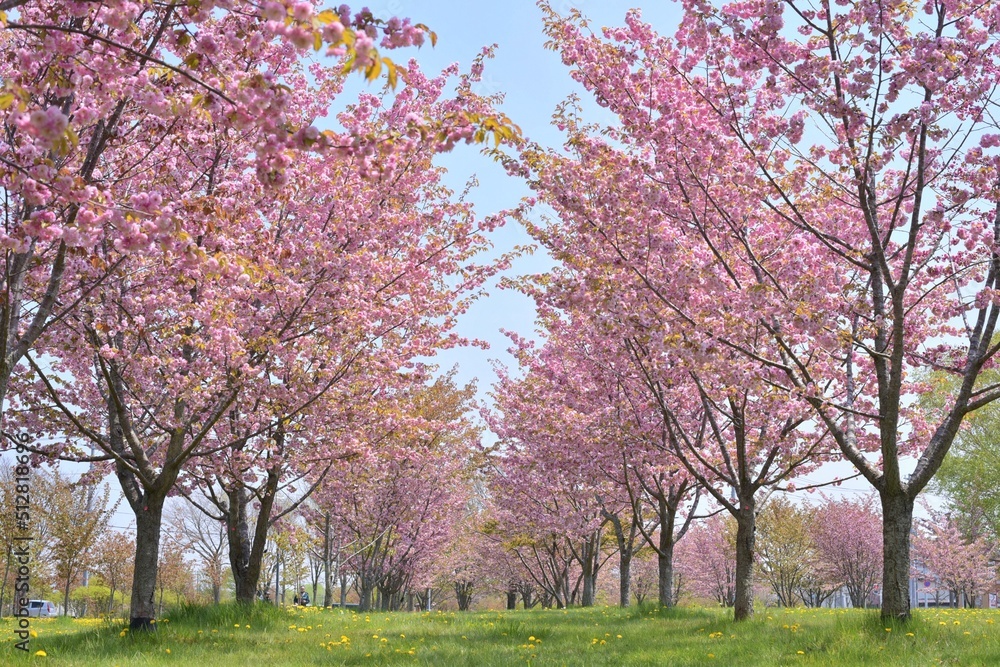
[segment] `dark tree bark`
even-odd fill
[[[459,611],[469,611],[473,600],[474,590],[474,584],[470,581],[455,581],[454,586]]]
[[[736,621],[746,620],[753,616],[754,549],[755,543],[756,520],[754,504],[752,498],[742,502],[737,518],[736,559],[735,594],[734,617]]]
[[[257,497],[241,484],[232,485],[227,491],[226,502],[222,504],[228,529],[230,564],[235,583],[237,604],[249,605],[254,602],[260,582],[262,563],[271,514],[278,485],[278,475],[274,470],[269,470],[259,502],[260,506],[254,525],[253,537],[250,535],[248,509],[251,501]]]
[[[327,608],[331,607],[333,602],[333,582],[334,578],[333,565],[331,522],[330,512],[324,514],[324,542],[323,549],[324,571],[324,597],[323,606]]]
[[[906,620],[910,615],[910,533],[914,502],[905,494],[880,493],[883,515],[883,560],[882,615],[884,619],[887,615]]]
[[[158,566],[158,556],[161,532],[163,506],[166,493],[153,495],[146,494],[143,500],[145,504],[142,508],[136,511],[136,553],[132,586],[130,622],[130,630],[155,630],[156,605],[155,600]]]

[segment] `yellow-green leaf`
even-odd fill
[[[12,93],[8,92],[6,93],[0,94],[0,110],[5,110],[9,108],[15,102],[16,96]]]
[[[391,88],[395,89],[397,85],[397,69],[395,64],[391,60],[387,59],[382,59],[387,69],[387,74],[388,82]]]
[[[380,58],[376,56],[373,60],[372,64],[368,68],[366,72],[366,77],[368,81],[372,81],[377,78],[381,71],[382,65]]]
[[[315,18],[320,23],[326,25],[338,20],[339,18],[335,12],[330,9],[326,9],[317,14]]]

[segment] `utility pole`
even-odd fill
[[[280,574],[280,559],[281,555],[280,551],[276,547],[275,556],[275,605],[280,606],[279,596]]]
[[[86,508],[88,518],[93,511],[95,489],[96,484],[92,483],[87,486]],[[89,585],[89,577],[90,575],[89,568],[84,568],[82,575],[82,585],[85,587]],[[92,444],[90,447],[90,455],[92,459],[94,457],[95,449]],[[92,469],[95,463],[91,462],[90,467]]]

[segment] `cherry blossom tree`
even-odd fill
[[[736,521],[724,514],[715,514],[710,518],[694,523],[687,537],[679,545],[677,571],[687,583],[687,589],[697,597],[714,600],[721,605],[731,607],[735,604],[736,588]]]
[[[819,552],[820,557],[832,571],[834,578],[846,587],[853,607],[865,607],[880,579],[882,568],[882,544],[881,521],[877,508],[873,506],[873,500],[863,499],[857,501],[826,499],[815,508],[811,530],[812,538]]]
[[[93,570],[109,589],[108,614],[114,614],[116,610],[115,595],[118,591],[127,592],[127,588],[133,577],[132,573],[135,551],[134,541],[124,533],[114,530],[110,530],[105,533],[95,547],[93,562]]]
[[[420,44],[437,37],[425,27],[401,19],[377,20],[366,10],[352,16],[348,8],[321,11],[313,2],[155,3],[148,0],[58,4],[28,0],[8,0],[0,4],[1,48],[8,56],[0,67],[5,89],[0,94],[0,121],[5,129],[0,184],[4,191],[2,303],[0,310],[0,405],[5,401],[11,374],[45,329],[73,311],[87,291],[96,288],[115,265],[89,255],[104,243],[137,253],[160,244],[186,247],[193,236],[185,225],[192,212],[185,204],[197,179],[150,178],[175,170],[209,171],[203,157],[218,147],[211,137],[240,136],[253,156],[251,168],[264,188],[286,185],[287,149],[307,148],[350,155],[362,147],[361,137],[316,129],[310,117],[300,117],[294,91],[284,76],[286,60],[326,48],[332,68],[312,70],[320,78],[342,69],[362,71],[371,81],[384,71],[394,87],[402,70],[378,49]],[[439,126],[442,143],[502,128],[472,126],[478,120],[465,116]],[[79,275],[74,262],[98,263],[96,270]],[[468,131],[451,129],[464,122]],[[77,293],[64,293],[69,284]]]
[[[915,576],[922,577],[930,576],[938,580],[940,588],[945,588],[956,606],[976,607],[978,597],[994,591],[997,583],[996,555],[994,545],[985,540],[969,539],[964,535],[950,515],[933,512],[930,520],[923,521],[914,546],[917,561],[924,569],[915,568]]]
[[[571,557],[579,564],[582,587],[580,601],[585,607],[593,604],[599,570],[604,561],[601,535],[607,523],[611,525],[618,548],[622,601],[628,605],[628,568],[637,535],[630,502],[620,482],[623,473],[621,433],[614,418],[614,405],[588,370],[589,364],[570,340],[562,340],[554,330],[549,331],[554,335],[541,350],[535,351],[527,342],[515,337],[515,354],[526,376],[516,381],[502,369],[494,393],[497,414],[488,416],[493,430],[499,437],[493,480],[497,508],[507,514],[509,522],[533,524],[532,532],[544,542],[563,539]],[[549,586],[562,604],[568,603],[566,585]],[[565,582],[568,571],[560,567],[560,576],[553,579]]]
[[[383,439],[375,446],[365,447],[322,481],[313,498],[317,511],[329,514],[344,545],[341,566],[352,571],[362,610],[369,610],[379,600],[383,609],[400,609],[412,584],[431,582],[434,567],[452,540],[469,501],[473,451],[478,445],[478,431],[467,415],[474,386],[456,387],[452,375],[444,375],[428,385],[411,389],[398,403],[394,428],[384,435],[372,426],[371,430]]]
[[[468,92],[473,78],[465,77],[455,98],[440,98],[449,73],[427,80],[413,63],[400,77],[407,85],[387,110],[378,111],[378,99],[368,94],[340,118],[349,135],[408,136],[394,145],[399,164],[384,150],[339,164],[315,152],[281,168],[298,184],[279,195],[252,186],[260,156],[249,136],[219,131],[205,134],[169,169],[146,172],[117,186],[136,189],[144,178],[167,183],[179,196],[166,221],[183,214],[185,225],[172,227],[181,241],[157,244],[156,251],[135,252],[119,243],[104,243],[75,269],[101,283],[97,289],[79,288],[77,308],[37,340],[37,354],[25,355],[37,381],[25,380],[14,404],[20,423],[67,435],[58,444],[45,447],[45,455],[77,460],[89,459],[71,444],[73,432],[85,437],[103,452],[95,459],[113,461],[127,499],[137,516],[138,537],[132,612],[135,627],[147,627],[152,619],[157,548],[163,503],[192,459],[231,450],[267,457],[292,426],[301,428],[311,406],[342,378],[353,360],[366,356],[369,372],[396,373],[414,358],[460,341],[449,333],[456,315],[469,305],[466,296],[494,269],[473,262],[495,220],[477,221],[465,202],[451,202],[429,160],[436,150],[462,138],[474,139],[467,114],[488,110],[488,103]],[[269,62],[295,89],[289,102],[302,125],[327,111],[344,78],[315,68],[307,74],[295,51],[277,44]],[[157,148],[163,138],[137,134],[120,157]],[[287,462],[281,453],[263,481],[272,497]],[[458,127],[439,139],[421,140],[427,127]],[[236,484],[235,518],[251,496]],[[293,477],[302,477],[305,460],[289,465]],[[252,598],[254,586],[242,586],[240,600]],[[242,550],[230,549],[231,558],[244,562]],[[163,264],[173,268],[168,276],[158,275]],[[365,350],[382,351],[372,359]]]
[[[1000,279],[1000,258],[997,254],[997,124],[990,113],[999,56],[990,38],[998,20],[991,6],[974,3],[925,3],[918,15],[912,6],[853,5],[840,7],[762,1],[715,6],[691,0],[674,39],[660,36],[633,11],[622,26],[594,36],[579,16],[548,16],[548,33],[574,75],[620,122],[612,128],[571,129],[571,146],[582,153],[603,153],[606,178],[581,182],[553,177],[541,185],[572,208],[599,194],[616,214],[614,228],[598,215],[582,221],[569,249],[592,264],[614,267],[645,285],[645,294],[702,333],[702,339],[769,369],[769,382],[810,406],[814,418],[879,494],[883,519],[883,617],[909,617],[909,538],[914,500],[938,469],[965,415],[999,396],[996,384],[975,382],[998,349],[993,340],[998,312],[993,290]],[[960,380],[945,406],[928,420],[908,398],[921,393],[919,367],[946,369]],[[899,460],[912,455],[916,469],[905,477]],[[685,288],[693,300],[676,298]],[[671,283],[660,280],[669,266]]]

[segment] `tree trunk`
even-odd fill
[[[69,575],[66,580],[64,590],[64,595],[63,616],[68,616],[69,614],[70,589],[73,576]]]
[[[212,590],[213,602],[215,605],[219,605],[221,601],[221,586],[217,582],[213,581],[212,586]]]
[[[274,582],[275,587],[274,596],[274,605],[278,606],[283,603],[283,600],[279,599],[279,595],[282,595],[279,588],[280,584],[280,553],[276,553],[274,568],[275,575]]]
[[[636,533],[636,520],[634,514],[630,526],[630,534],[626,537],[619,515],[602,509],[602,515],[612,524],[619,552],[619,606],[623,608],[629,606],[631,601],[631,573],[630,569],[632,557],[634,552],[634,545]]]
[[[658,563],[658,596],[660,606],[669,608],[674,606],[676,596],[673,588],[674,576],[673,560],[675,543],[674,528],[679,500],[673,503],[668,502],[667,494],[661,492],[657,498],[658,516],[660,527],[658,543],[656,547]]]
[[[620,589],[619,602],[620,607],[624,608],[630,606],[631,598],[631,566],[632,556],[631,549],[620,553],[619,576]]]
[[[585,572],[583,576],[583,589],[580,601],[581,606],[586,607],[594,606],[595,591],[593,573]]]
[[[268,475],[265,483],[252,538],[249,531],[248,507],[253,497],[244,486],[238,484],[233,488],[226,491],[228,502],[226,516],[230,563],[236,590],[236,600],[238,604],[250,605],[254,602],[260,582],[261,570],[273,503],[278,488],[279,476],[275,470],[268,470]]]
[[[883,572],[881,618],[886,619],[908,620],[911,614],[910,605],[910,533],[912,525],[913,501],[904,493],[880,493],[883,516]]]
[[[597,534],[587,539],[584,543],[581,554],[582,582],[582,589],[580,597],[580,605],[584,607],[590,607],[594,605],[596,593],[597,578],[599,573],[600,543],[600,530]]]
[[[136,550],[131,599],[130,630],[155,630],[154,618],[156,614],[155,598],[158,569],[158,554],[160,539],[164,498],[158,495],[154,496],[147,491],[144,501],[145,505],[141,511],[136,512]]]
[[[753,568],[755,541],[755,517],[753,503],[743,501],[737,517],[737,529],[734,620],[739,621],[750,619],[753,615]]]
[[[347,574],[343,572],[338,572],[339,578],[340,589],[339,600],[339,605],[342,610],[345,607],[346,603],[347,579]]]
[[[359,605],[358,610],[362,612],[370,611],[372,607],[372,598],[374,590],[373,584],[369,581],[369,577],[363,575],[360,577],[359,598]]]
[[[666,551],[660,551],[657,556],[658,564],[658,599],[660,607],[670,607],[674,606],[673,580],[674,573],[673,566],[673,551],[672,544],[670,549]]]
[[[456,595],[456,601],[460,612],[461,611],[469,611],[473,598],[473,584],[470,582],[455,582],[454,587]]]
[[[506,610],[515,610],[517,602],[517,591],[506,591]]]
[[[12,546],[8,543],[5,547],[6,554],[5,567],[3,577],[0,581],[0,618],[4,618],[4,603],[6,591],[6,585],[12,557]]]
[[[330,521],[330,514],[326,513],[324,519],[324,544],[323,548],[324,570],[324,593],[323,608],[330,608],[333,603],[333,581],[334,577],[333,570],[332,541]]]

